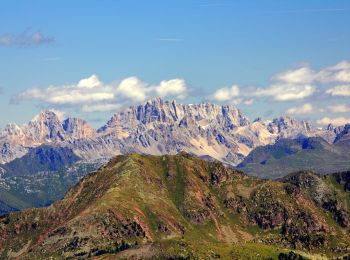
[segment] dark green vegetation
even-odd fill
[[[291,139],[284,139],[278,140],[275,144],[259,147],[253,150],[238,167],[241,170],[250,175],[262,178],[276,179],[287,175],[290,173],[305,170],[309,170],[317,172],[321,174],[329,174],[335,172],[350,170],[350,138],[349,140],[345,134],[336,140],[334,144],[330,144],[321,138],[302,138],[293,140]]]
[[[85,177],[60,200],[47,208],[29,209],[0,217],[0,258],[11,258],[46,259],[50,256],[57,258],[87,258],[92,257],[104,259],[126,258],[179,259],[299,259],[314,257],[321,260],[322,256],[334,257],[350,254],[350,229],[349,216],[350,210],[349,171],[327,176],[319,176],[310,172],[303,172],[289,176],[279,181],[261,180],[247,176],[240,172],[224,167],[221,163],[204,161],[184,153],[175,156],[154,156],[140,155],[118,156],[96,172]]]
[[[30,205],[19,199],[10,192],[7,190],[1,187],[0,188],[0,215],[4,214],[8,212],[17,211],[24,208],[30,207]]]
[[[84,176],[90,172],[96,170],[100,163],[85,163],[79,162],[80,158],[74,154],[71,149],[62,147],[46,146],[41,146],[31,149],[26,155],[7,164],[1,166],[0,183],[0,215],[8,212],[15,211],[30,207],[41,207],[46,206],[62,198],[69,188],[73,186]]]
[[[5,171],[5,176],[18,176],[33,175],[39,172],[57,171],[80,160],[80,158],[74,154],[72,150],[68,148],[56,146],[56,147],[43,145],[36,148],[31,148],[27,154],[20,158],[18,158],[6,164],[2,167]]]

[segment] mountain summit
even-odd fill
[[[117,156],[95,173],[87,176],[68,192],[64,198],[47,208],[25,210],[0,217],[0,258],[48,259],[51,255],[58,258],[83,259],[94,257],[116,257],[120,259],[256,259],[276,258],[280,253],[288,253],[291,249],[306,250],[310,253],[320,252],[339,256],[349,253],[350,242],[349,233],[350,228],[348,203],[349,191],[349,172],[322,177],[310,172],[303,172],[289,176],[279,181],[260,180],[225,167],[221,163],[204,161],[185,153],[173,156],[159,156],[139,155]]]
[[[320,136],[330,142],[334,142],[338,129],[328,129],[320,130],[311,126],[308,122],[295,120],[289,117],[282,117],[269,122],[265,122],[261,120],[249,121],[235,106],[227,105],[219,105],[210,103],[192,104],[179,104],[175,101],[165,101],[160,98],[154,98],[140,105],[130,107],[115,114],[106,124],[96,131],[83,120],[76,118],[71,118],[61,121],[58,115],[53,111],[43,111],[27,124],[20,126],[13,124],[8,125],[0,134],[0,163],[6,163],[27,153],[28,149],[45,144],[52,144],[69,147],[80,157],[84,159],[109,158],[118,154],[141,153],[157,155],[164,154],[176,154],[182,151],[205,157],[216,159],[230,165],[236,165],[256,147],[274,143],[281,138],[312,137]]]

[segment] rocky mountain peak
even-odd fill
[[[39,125],[44,126],[45,124],[48,128],[49,127],[62,124],[61,119],[61,115],[58,114],[58,112],[51,110],[45,110],[43,111],[42,111],[34,117],[33,118],[29,123],[29,125]]]
[[[326,130],[330,131],[334,131],[335,130],[335,126],[334,125],[330,123],[329,125],[328,123],[328,127],[327,125]]]
[[[189,104],[178,104],[175,100],[171,101],[165,101],[160,98],[153,98],[141,105],[129,107],[129,108],[117,113],[109,120],[105,126],[98,130],[99,133],[111,128],[132,128],[141,125],[158,124],[158,123],[174,125],[179,125],[185,120],[190,120],[196,123],[209,125],[210,124],[219,124],[231,128],[248,125],[250,121],[234,106],[223,106],[211,103]]]
[[[65,133],[72,137],[76,139],[86,138],[90,138],[94,136],[96,132],[96,130],[91,127],[86,121],[78,118],[67,118],[62,123]]]
[[[350,140],[350,124],[347,124],[341,127],[338,127],[336,131],[337,137],[336,135],[335,142],[337,142],[346,140]]]
[[[207,102],[196,104],[181,104],[174,101],[166,101],[160,98],[153,98],[142,104],[133,106],[118,112],[101,128],[96,131],[83,120],[76,118],[68,118],[62,121],[60,114],[53,111],[43,111],[27,124],[23,126],[12,125],[0,134],[0,147],[7,143],[12,145],[4,150],[12,152],[11,156],[6,155],[7,161],[23,153],[17,153],[19,147],[24,151],[28,148],[44,144],[53,143],[70,147],[82,158],[86,159],[110,157],[117,154],[135,153],[158,154],[172,154],[185,151],[201,156],[208,156],[232,165],[237,164],[256,147],[273,143],[282,138],[314,137],[319,136],[332,143],[338,133],[344,130],[338,127],[336,131],[315,128],[306,121],[299,121],[288,116],[277,118],[270,122],[259,119],[251,123],[234,105],[220,105]]]
[[[19,136],[23,134],[23,132],[20,126],[19,126],[15,123],[11,123],[7,124],[5,128],[4,128],[0,134],[0,136]]]
[[[282,117],[274,119],[269,125],[269,130],[271,133],[275,133],[280,134],[282,138],[295,138],[299,136],[309,136],[309,134],[317,131],[317,129],[313,127],[310,123],[304,120],[300,121],[288,116],[282,116]]]
[[[24,128],[29,138],[35,142],[44,142],[49,140],[52,141],[65,141],[64,135],[64,131],[59,116],[55,112],[50,110],[46,110],[41,112],[32,119]]]

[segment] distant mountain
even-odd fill
[[[22,126],[19,126],[13,123],[6,126],[4,130],[0,134],[0,162],[3,163],[9,162],[26,154],[30,149],[44,144],[65,146],[77,139],[93,137],[95,131],[84,121],[80,119],[69,118],[61,122],[58,116],[52,111],[43,111],[32,119],[29,123]]]
[[[35,148],[30,148],[27,154],[20,158],[18,158],[0,167],[3,168],[4,172],[3,176],[9,177],[12,176],[19,176],[39,174],[39,173],[44,172],[57,171],[80,160],[80,159],[70,148],[64,147],[43,145]]]
[[[74,154],[70,148],[64,147],[43,145],[35,148],[30,148],[27,154],[8,163],[0,166],[0,215],[7,212],[19,210],[30,207],[40,207],[48,205],[63,197],[67,190],[74,185],[83,177],[90,172],[95,170],[103,163],[99,161],[82,162],[78,156]]]
[[[235,106],[222,106],[210,103],[194,104],[179,104],[175,101],[165,101],[159,98],[154,98],[141,105],[131,107],[115,114],[104,126],[97,130],[92,129],[83,119],[69,118],[62,121],[53,111],[44,111],[35,117],[29,123],[22,126],[10,123],[0,134],[0,163],[6,163],[23,156],[32,148],[45,144],[71,148],[77,156],[86,160],[101,158],[110,158],[118,154],[139,153],[158,155],[165,154],[176,154],[182,151],[209,158],[213,158],[230,165],[236,165],[256,147],[275,143],[276,140],[283,138],[312,137],[320,136],[330,143],[334,142],[338,128],[329,127],[322,130],[315,128],[305,121],[300,121],[287,117],[282,117],[269,122],[265,122],[261,120],[249,121]]]
[[[141,155],[117,156],[95,173],[87,176],[68,192],[64,198],[47,208],[25,210],[0,217],[0,258],[47,259],[51,257],[78,259],[94,258],[113,259],[253,259],[299,259],[291,250],[297,249],[299,254],[307,253],[308,257],[317,259],[321,254],[326,257],[341,257],[349,253],[350,243],[350,193],[349,189],[350,171],[322,177],[311,172],[302,172],[288,176],[280,181],[260,180],[243,174],[230,168],[225,168],[221,163],[204,161],[184,153],[174,156],[159,156]]]
[[[321,174],[329,174],[338,171],[343,171],[350,170],[350,140],[346,139],[345,135],[339,134],[334,144],[330,144],[323,139],[318,137],[309,138],[287,139],[280,139],[274,144],[255,148],[237,167],[239,169],[250,175],[256,176],[262,178],[269,178],[276,179],[287,175],[290,173],[303,170],[310,170],[315,171]]]
[[[289,117],[281,117],[269,122],[258,119],[251,122],[235,106],[222,106],[210,103],[194,104],[179,104],[175,101],[165,101],[159,98],[154,98],[141,105],[130,107],[117,113],[103,126],[96,131],[83,120],[78,118],[61,119],[54,111],[43,111],[26,124],[19,126],[13,123],[8,125],[0,133],[0,182],[0,186],[9,192],[27,206],[17,207],[18,203],[13,204],[5,202],[0,205],[3,213],[29,206],[39,207],[50,204],[63,196],[66,191],[90,171],[97,169],[103,162],[116,155],[134,153],[158,155],[167,154],[175,154],[184,151],[210,161],[218,160],[229,166],[234,166],[242,162],[241,167],[250,174],[262,177],[277,178],[298,170],[309,169],[324,173],[348,169],[349,125],[338,127],[329,126],[325,129],[317,129],[305,121],[299,121]],[[291,143],[282,140],[286,138],[296,138],[303,140],[310,137],[315,138],[312,145],[320,143],[318,148],[305,148],[301,142]]]

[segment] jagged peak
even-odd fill
[[[87,124],[89,123],[85,120],[77,117],[69,117],[63,120],[63,124],[66,122],[74,122],[83,124]]]
[[[277,124],[282,124],[289,123],[293,124],[297,123],[298,124],[302,124],[306,126],[311,126],[310,122],[306,120],[297,120],[297,119],[290,116],[281,116],[277,118],[274,118],[272,122],[272,123]]]
[[[23,132],[21,127],[15,123],[11,122],[12,123],[8,123],[5,127],[5,128],[0,131],[0,135],[2,136],[4,135],[21,134]]]
[[[60,122],[64,119],[65,115],[65,113],[61,111],[53,109],[49,109],[47,110],[43,110],[39,112],[36,116],[34,116],[30,122],[34,123],[37,122],[48,119],[51,119],[56,120]]]
[[[160,103],[169,102],[162,99],[164,98],[158,97],[153,97],[149,99],[145,102],[145,104],[149,104]]]
[[[17,124],[13,122],[8,123],[5,127],[4,130],[7,129],[20,129],[20,126]]]
[[[91,126],[90,126],[88,122],[82,119],[73,117],[68,117],[70,118],[66,118],[62,123],[63,128],[66,133],[73,134],[78,134],[77,138],[78,137],[86,137],[91,136],[97,131]]]

